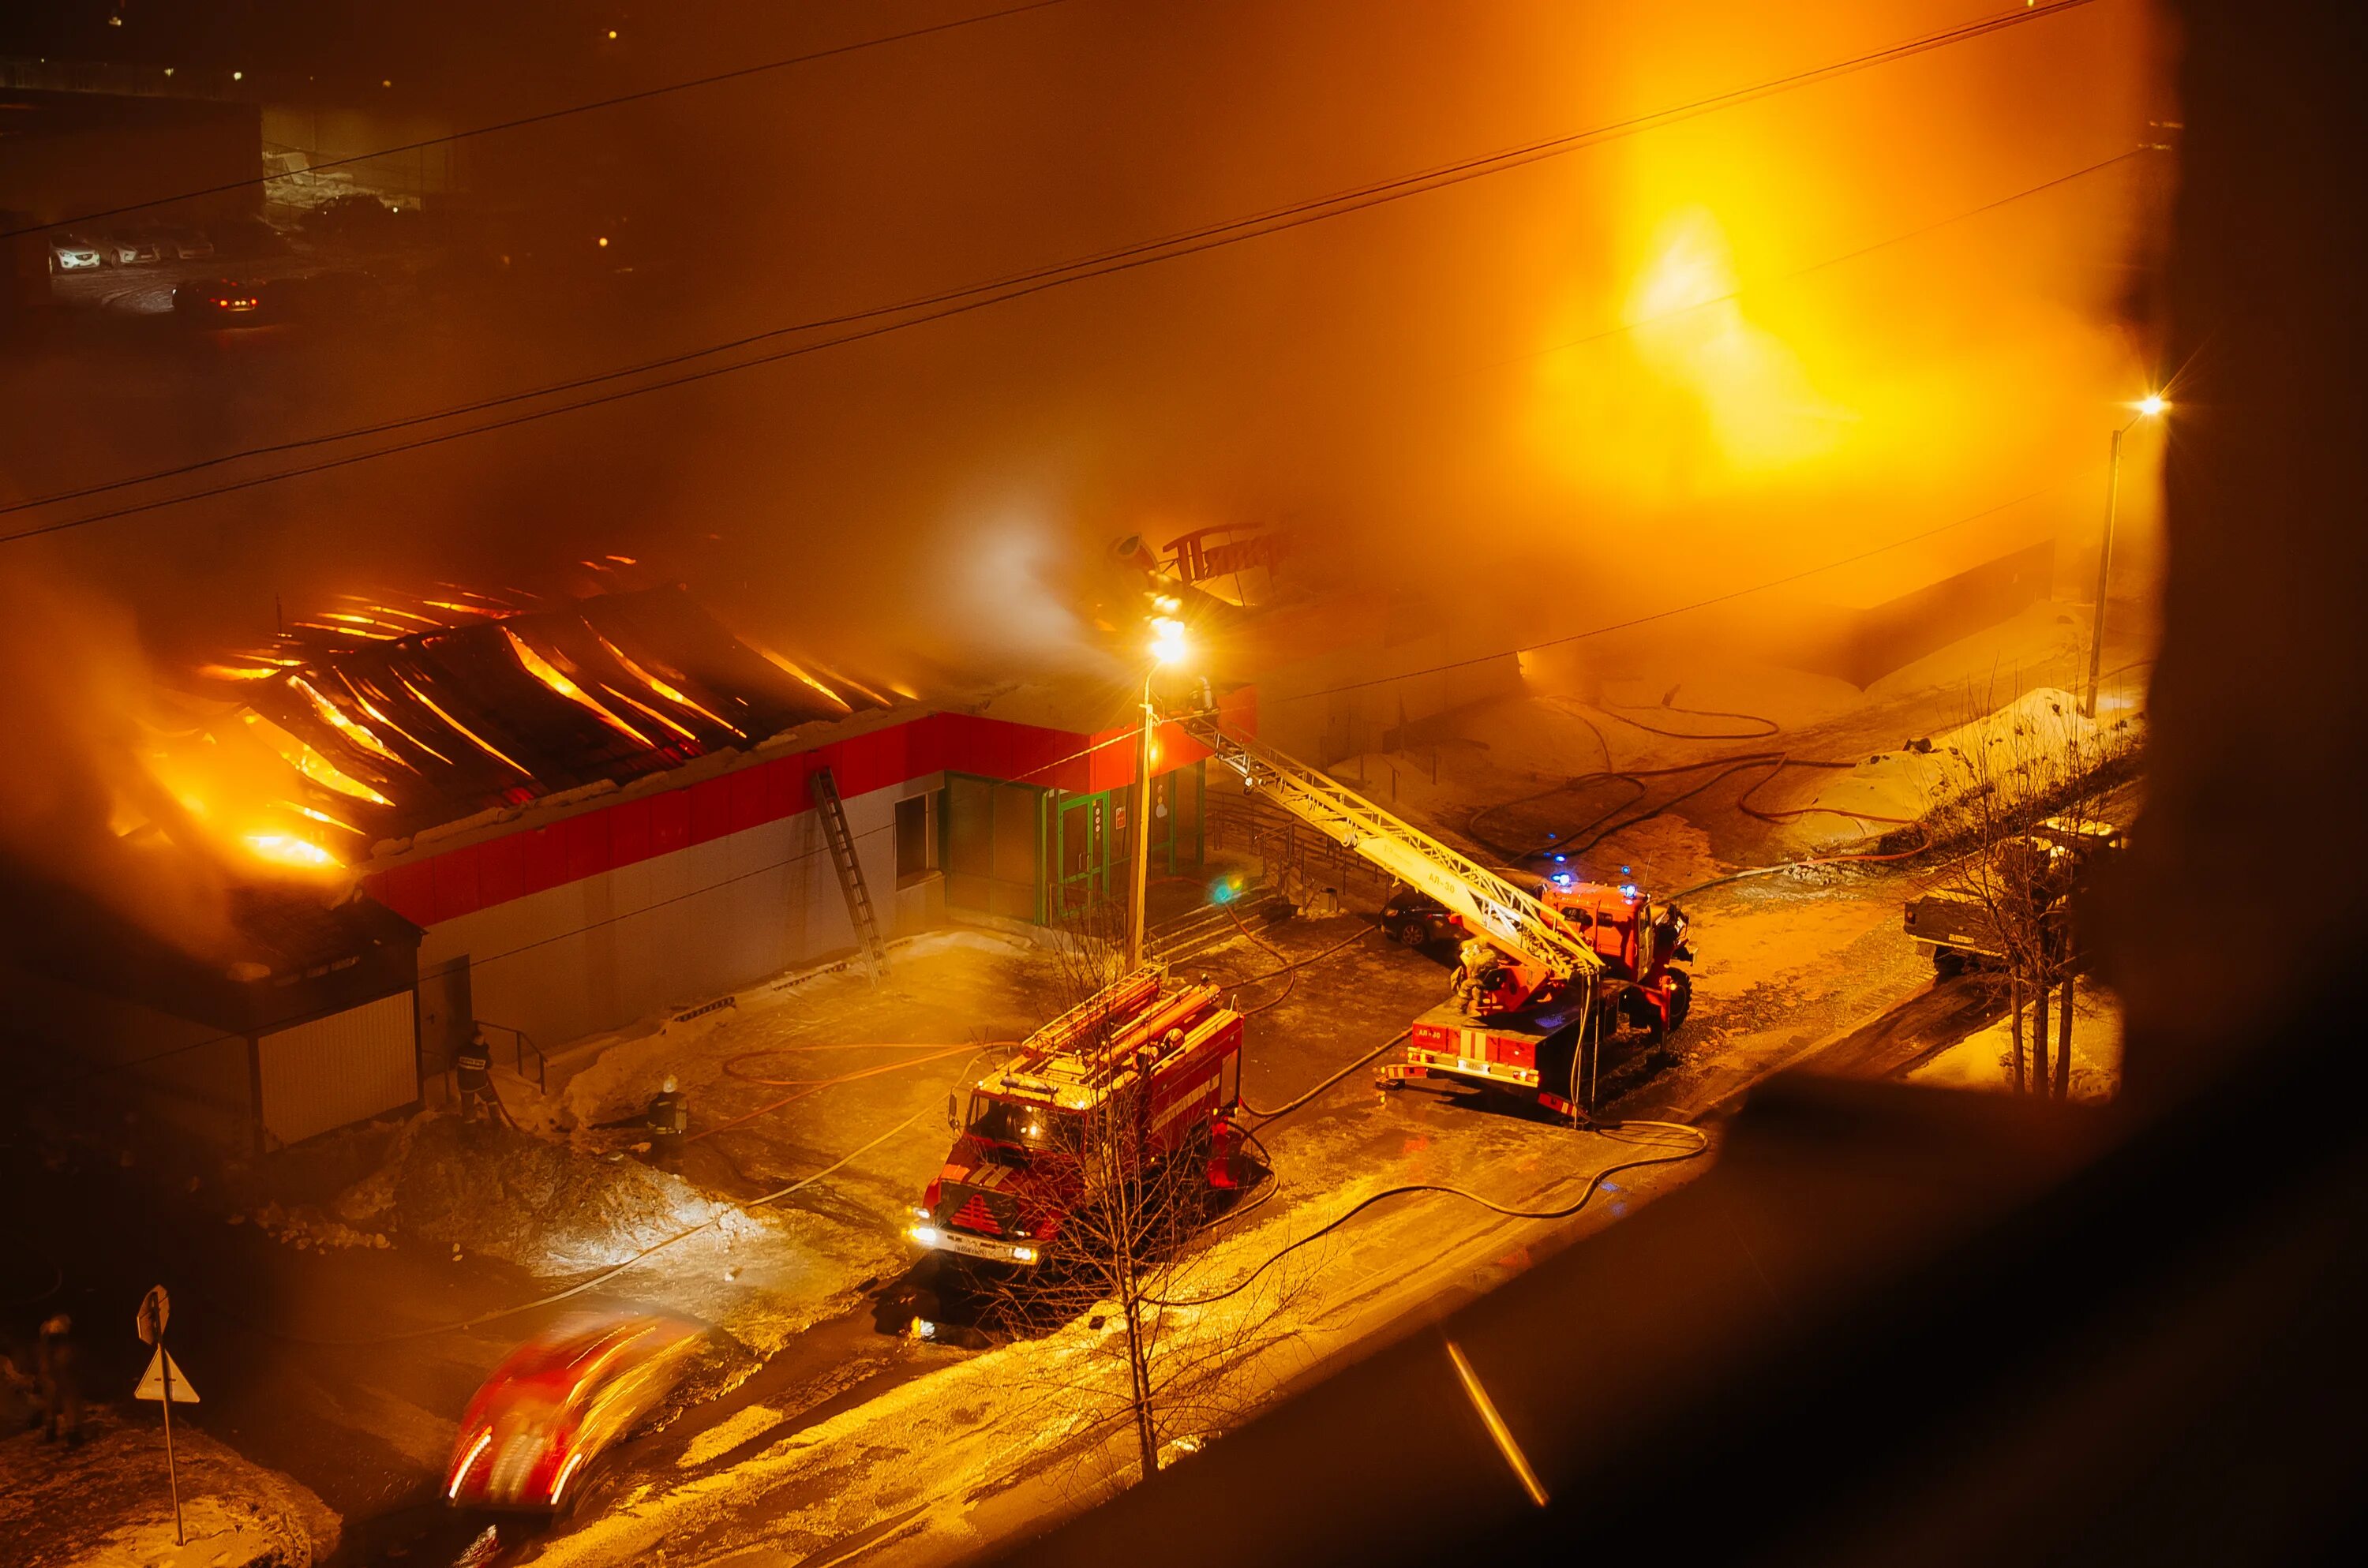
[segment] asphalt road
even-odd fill
[[[19,1169],[37,1221],[31,1243],[68,1270],[77,1314],[102,1327],[162,1270],[183,1293],[188,1363],[208,1368],[206,1429],[315,1488],[348,1522],[338,1562],[628,1562],[663,1546],[670,1561],[952,1560],[1080,1504],[1127,1460],[1100,1427],[1068,1429],[1006,1385],[1042,1381],[1051,1361],[1097,1353],[1080,1324],[987,1350],[912,1339],[893,1277],[794,1337],[734,1388],[616,1448],[587,1477],[570,1517],[481,1540],[487,1520],[452,1514],[435,1489],[455,1415],[500,1354],[560,1310],[540,1309],[474,1330],[380,1344],[381,1331],[456,1321],[549,1290],[517,1268],[407,1244],[384,1252],[300,1253],[223,1220],[204,1192],[159,1207],[137,1170]],[[1415,1086],[1384,1096],[1360,1070],[1265,1132],[1280,1185],[1195,1258],[1196,1278],[1221,1283],[1322,1223],[1361,1194],[1407,1181],[1461,1186],[1516,1210],[1565,1205],[1595,1170],[1636,1153],[1628,1142],[1478,1104],[1471,1094]],[[1262,1398],[1412,1331],[1702,1167],[1674,1164],[1621,1175],[1571,1219],[1516,1221],[1445,1194],[1387,1200],[1293,1258],[1283,1300],[1266,1301],[1237,1357],[1238,1386]],[[1878,877],[1802,890],[1792,897],[1860,902],[1867,932],[1782,983],[1704,993],[1671,1065],[1634,1064],[1622,1111],[1690,1121],[1730,1102],[1738,1086],[1786,1065],[1884,1076],[1979,1026],[1982,1000],[1973,983],[1939,987],[1896,927],[1896,886]],[[1251,1105],[1280,1106],[1388,1040],[1444,988],[1445,954],[1403,949],[1351,918],[1269,924],[1255,903],[1234,918],[1190,915],[1171,927],[1171,952],[1232,988],[1249,1018],[1244,1091]],[[818,1166],[880,1120],[943,1093],[930,1078],[811,1126],[773,1117],[714,1142],[700,1177],[732,1187]],[[137,1373],[126,1305],[122,1335],[94,1341],[93,1384]],[[894,1185],[838,1179],[833,1211],[894,1208]],[[896,1164],[924,1172],[944,1133],[921,1128]],[[569,1307],[636,1304],[631,1278]],[[1306,965],[1285,973],[1245,926]],[[911,1005],[891,997],[863,1003],[888,1017]]]

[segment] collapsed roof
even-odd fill
[[[238,676],[243,726],[302,776],[304,804],[289,802],[315,841],[344,860],[381,841],[605,781],[621,785],[720,750],[746,750],[797,726],[890,706],[891,699],[841,676],[802,666],[741,641],[679,585],[563,602],[563,608],[512,612],[451,605],[476,617],[467,624],[407,627],[394,611],[338,617],[353,630],[335,652],[283,644]]]

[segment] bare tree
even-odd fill
[[[1945,746],[1931,826],[1934,843],[1953,854],[1936,881],[1935,892],[1964,907],[2006,997],[2010,1045],[2009,1081],[2015,1092],[2067,1098],[2075,1019],[2075,979],[2083,949],[2074,926],[2079,886],[2094,845],[2111,832],[2099,810],[2106,791],[2135,769],[2135,735],[2124,722],[2098,726],[2080,717],[2069,695],[2042,690],[2005,707],[1969,699],[1970,718]]]
[[[1019,1328],[1042,1331],[1083,1320],[1089,1328],[1113,1327],[1084,1358],[1044,1374],[1038,1386],[1090,1432],[1132,1431],[1137,1474],[1149,1476],[1170,1443],[1192,1440],[1239,1417],[1255,1397],[1238,1377],[1245,1363],[1286,1335],[1277,1324],[1304,1277],[1279,1268],[1213,1305],[1204,1304],[1204,1244],[1230,1194],[1212,1185],[1210,1129],[1202,1121],[1172,1147],[1164,1147],[1152,1121],[1148,1074],[1120,1071],[1108,1093],[1056,1123],[1045,1146],[1028,1156],[1048,1187],[1064,1195],[1062,1220],[1032,1271],[995,1281],[994,1314]],[[1070,913],[1056,928],[1057,1001],[1064,1012],[1123,979],[1122,911],[1113,902]],[[1125,1021],[1106,1022],[1078,1049],[1098,1055],[1110,1051]],[[1235,1167],[1255,1175],[1253,1164],[1242,1158]]]

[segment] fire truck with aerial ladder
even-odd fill
[[[928,1185],[908,1235],[924,1248],[1021,1271],[1035,1271],[1054,1254],[1079,1204],[1092,1200],[1093,1170],[1113,1158],[1134,1164],[1140,1176],[1166,1170],[1179,1176],[1175,1192],[1226,1190],[1235,1185],[1242,1015],[1223,1004],[1216,985],[1171,983],[1161,966],[1148,964],[1118,980],[1028,1036],[1010,1061],[949,1102],[956,1139],[939,1173]]]
[[[1673,903],[1656,903],[1634,885],[1586,882],[1559,871],[1531,891],[1402,822],[1319,771],[1222,728],[1212,712],[1182,716],[1178,726],[1251,790],[1446,909],[1465,936],[1450,1000],[1414,1020],[1404,1061],[1382,1068],[1382,1086],[1395,1088],[1415,1078],[1439,1077],[1520,1096],[1577,1123],[1589,1119],[1604,1046],[1625,1024],[1656,1040],[1682,1024],[1690,1007],[1691,979],[1676,963],[1691,960],[1686,915]]]

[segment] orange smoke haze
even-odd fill
[[[1414,594],[1522,642],[1737,590],[1985,515],[1794,591],[1885,593],[2055,537],[2060,581],[2078,583],[2100,508],[2108,429],[2155,374],[2152,264],[2172,176],[2164,51],[2146,0],[2095,0],[1989,34],[1316,223],[764,367],[44,540],[65,573],[133,606],[156,646],[199,653],[268,634],[275,602],[321,604],[376,582],[516,582],[564,562],[651,561],[761,641],[914,678],[1072,666],[1094,657],[1083,589],[1114,539],[1235,521],[1291,528],[1295,574]],[[302,364],[307,399],[290,399],[278,366],[225,356],[176,395],[188,425],[77,419],[15,452],[6,477],[20,494],[563,379],[791,322],[868,310],[1771,83],[2011,8],[1993,0],[1775,8],[1754,1],[1214,0],[1191,6],[1077,4],[767,79],[487,140],[471,167],[557,236],[578,219],[562,195],[594,188],[651,283],[631,309],[567,313],[451,305],[428,353],[357,336]],[[820,22],[697,1],[632,65],[656,82],[787,51]],[[619,727],[655,740],[670,709],[647,692],[583,691]],[[2123,493],[2130,541],[2143,545],[2156,445],[2134,439]],[[358,637],[398,635],[405,623],[363,605],[337,623]]]

